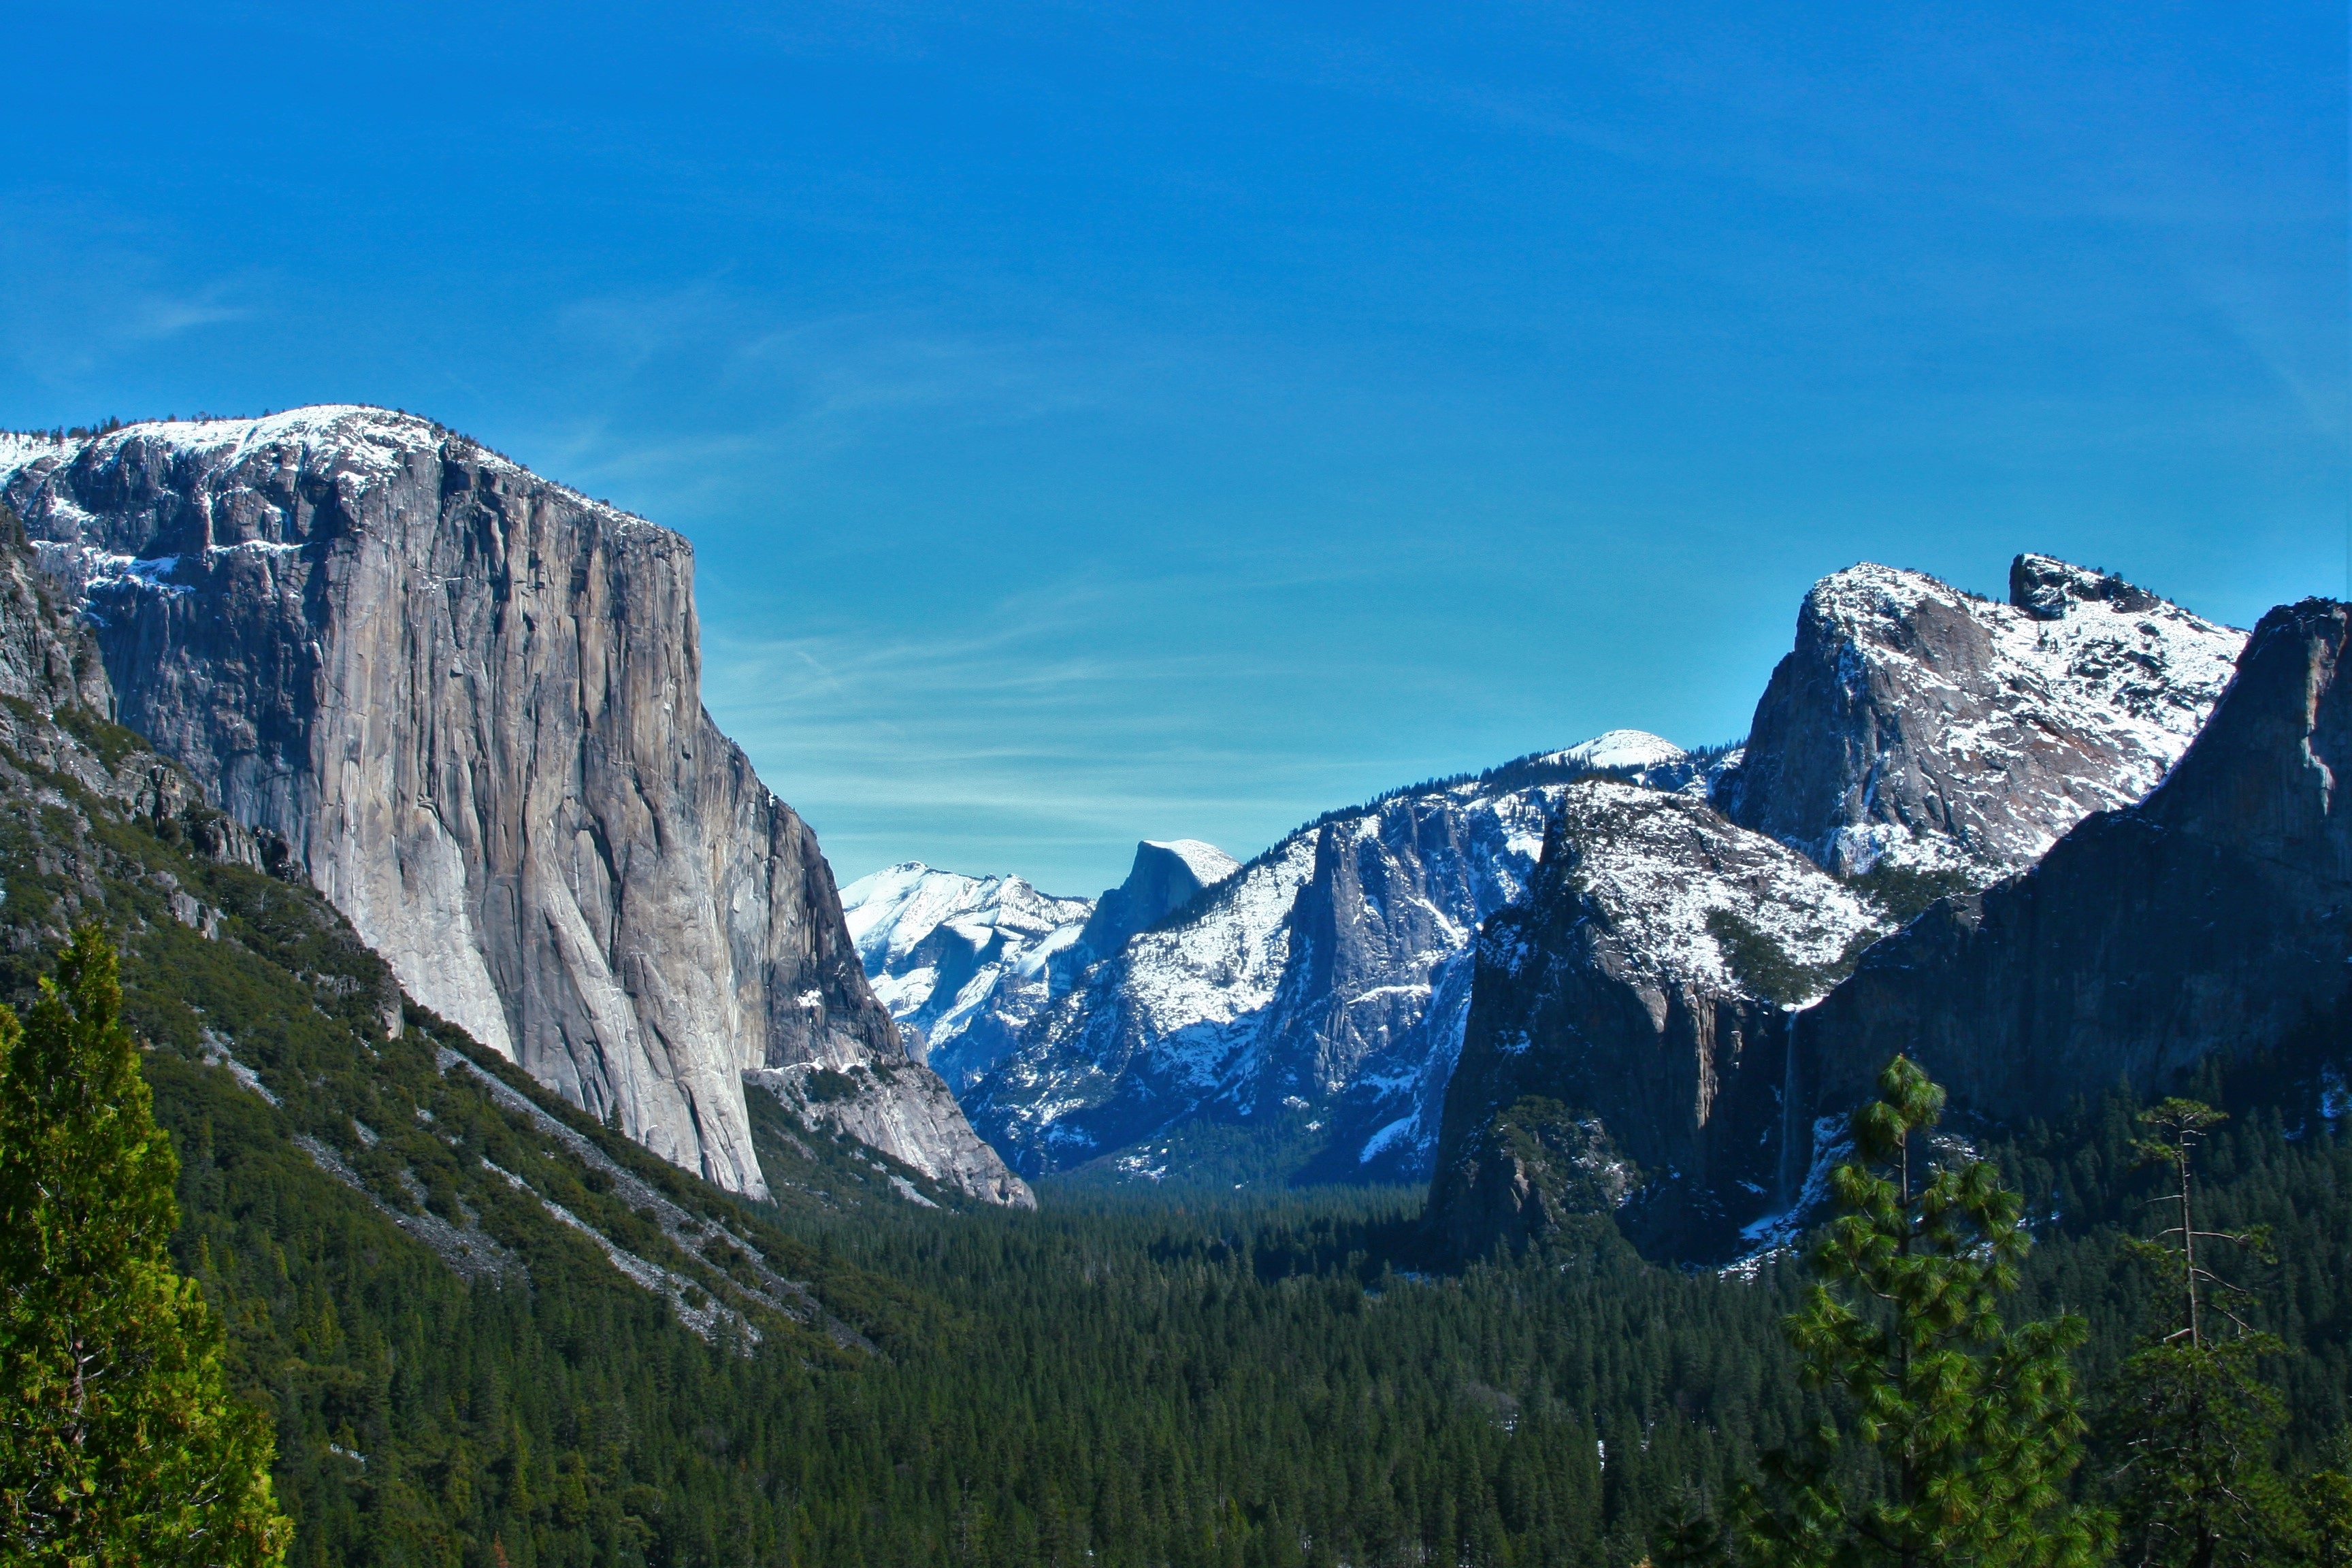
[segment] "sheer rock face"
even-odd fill
[[[1239,869],[1239,863],[1215,847],[1198,840],[1139,842],[1128,877],[1119,887],[1106,890],[1096,902],[1078,939],[1090,953],[1106,956],[1118,952],[1134,935],[1156,924],[1189,902],[1195,895]]]
[[[2076,1094],[2095,1096],[2126,1077],[2144,1092],[2163,1092],[2175,1074],[2213,1055],[2294,1054],[2299,1043],[2329,1042],[2337,1053],[2352,985],[2352,806],[2341,788],[2352,762],[2352,679],[2343,679],[2349,612],[2342,603],[2311,600],[2271,611],[2252,634],[2225,697],[2169,778],[2140,805],[2084,820],[2030,871],[1976,895],[1948,899],[1870,953],[1854,974],[1799,1021],[1793,1101],[1822,1115],[1859,1102],[1886,1058],[1906,1051],[1950,1090],[1956,1108],[1998,1120],[2054,1115]],[[1793,1147],[1781,1185],[1794,1186],[1806,1152]]]
[[[799,1064],[904,1063],[897,1030],[866,985],[815,838],[702,711],[690,548],[676,534],[556,486],[429,422],[381,410],[325,406],[251,421],[137,425],[84,442],[0,442],[0,491],[24,519],[47,571],[93,623],[122,721],[188,768],[228,815],[284,839],[300,868],[389,962],[408,993],[651,1149],[733,1191],[764,1193],[742,1100],[744,1070]]]
[[[2352,1004],[2352,825],[2337,786],[2352,759],[2352,683],[2340,679],[2352,610],[2312,600],[2264,617],[2206,725],[2161,785],[2137,804],[2084,818],[2032,868],[1985,889],[1949,896],[1861,953],[1853,973],[1794,1012],[1853,954],[1824,963],[1844,886],[1762,837],[1695,818],[1678,857],[1659,830],[1596,832],[1573,790],[1526,902],[1487,922],[1429,1215],[1434,1239],[1462,1257],[1543,1238],[1570,1215],[1610,1206],[1649,1251],[1713,1262],[1792,1239],[1819,1203],[1848,1117],[1891,1055],[1908,1053],[1950,1090],[1954,1117],[1984,1125],[2053,1117],[2126,1079],[2154,1095],[2210,1058],[2265,1060],[2320,1105],[2346,1073],[2344,1021]],[[1705,921],[1721,965],[1654,925],[1677,898],[1733,913],[1759,931],[1802,908],[1817,883],[1818,935],[1780,942],[1785,963],[1721,920]],[[1770,866],[1759,845],[1811,873],[1762,879],[1741,868]],[[1610,868],[1632,846],[1650,867],[1644,883]],[[1649,817],[1678,803],[1650,796]]]
[[[1624,1205],[1637,1236],[1673,1252],[1724,1247],[1745,1218],[1739,1195],[1763,1194],[1776,1173],[1779,1089],[1786,1057],[1787,1006],[1812,1000],[1885,926],[1878,911],[1792,849],[1735,826],[1693,797],[1594,780],[1566,790],[1526,899],[1490,918],[1477,941],[1471,1006],[1459,1065],[1449,1088],[1427,1218],[1435,1241],[1458,1258],[1543,1239],[1580,1206]]]
[[[59,708],[79,708],[110,721],[115,711],[113,695],[93,638],[62,608],[50,584],[42,577],[13,514],[0,512],[0,696],[27,703],[46,713]]]
[[[2137,801],[2183,752],[2225,683],[2245,634],[2208,622],[2127,584],[2043,556],[2020,555],[2012,565],[2009,605],[1972,597],[1920,574],[1865,563],[1821,581],[1803,601],[1794,650],[1778,666],[1758,707],[1742,763],[1717,782],[1716,802],[1735,822],[1791,844],[1839,875],[1865,872],[1883,860],[1899,867],[1955,869],[1979,885],[2030,864],[2083,816]]]

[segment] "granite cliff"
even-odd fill
[[[1788,1089],[1797,1110],[1780,1185],[1791,1195],[1808,1162],[1803,1117],[1853,1102],[1888,1056],[1908,1052],[1948,1088],[1957,1111],[1994,1120],[2056,1115],[2074,1095],[2094,1096],[2125,1079],[2144,1093],[2161,1092],[2207,1058],[2273,1060],[2285,1079],[2343,1072],[2352,989],[2352,807],[2341,789],[2352,755],[2352,684],[2344,667],[2352,614],[2342,603],[2311,600],[2271,611],[2252,633],[2227,693],[2171,775],[2140,805],[2085,819],[2029,871],[1980,892],[1947,899],[1869,953],[1853,975],[1798,1019]]]
[[[1090,955],[1115,955],[1134,935],[1153,926],[1190,902],[1194,896],[1238,870],[1240,862],[1203,841],[1187,840],[1139,842],[1128,878],[1118,887],[1105,890],[1096,901],[1079,937]]]
[[[1433,1243],[1459,1258],[1543,1238],[1569,1211],[1608,1207],[1648,1249],[1680,1258],[1723,1258],[1763,1245],[1783,1231],[1814,1166],[1814,1122],[1835,1126],[1883,1060],[1846,1069],[1903,1031],[1899,1026],[1801,1072],[1791,1034],[1854,1006],[1839,984],[1858,965],[1874,973],[1969,904],[1966,897],[1936,906],[1904,935],[1881,941],[1946,890],[1967,894],[2031,864],[2089,814],[2137,802],[2181,757],[2227,683],[2242,637],[2110,577],[2031,554],[2012,563],[2010,604],[1976,599],[1918,574],[1864,564],[1823,579],[1805,598],[1795,642],[1759,703],[1753,732],[1696,801],[1563,809],[1525,903],[1495,914],[1480,938],[1461,1060],[1448,1092],[1428,1216]],[[1700,940],[1678,938],[1670,912],[1696,907]],[[2101,985],[2100,961],[2084,958],[2078,985]],[[2133,869],[2115,866],[2113,887],[2132,886]],[[2016,1048],[2030,1052],[2037,1031],[2022,1027]]]
[[[1470,943],[1481,921],[1522,895],[1561,791],[1572,780],[1605,774],[1656,789],[1705,791],[1706,763],[1654,736],[1618,731],[1576,748],[1528,756],[1476,776],[1434,781],[1320,817],[1143,927],[1049,1000],[1012,1053],[964,1097],[976,1124],[1025,1172],[1084,1168],[1110,1180],[1413,1181],[1426,1176],[1469,1000]],[[1131,889],[1155,873],[1139,850]]]
[[[1865,563],[1822,579],[1802,601],[1792,651],[1778,665],[1759,703],[1739,764],[1722,774],[1714,799],[1731,820],[1791,845],[1841,876],[1888,869],[1942,874],[1950,885],[1982,884],[2031,864],[2084,816],[2137,801],[2186,749],[2226,681],[2245,634],[2205,620],[2116,578],[2029,553],[2012,562],[2008,604],[1971,596],[1921,574]]]
[[[0,493],[23,519],[48,582],[83,609],[114,692],[116,716],[186,769],[228,817],[282,844],[291,866],[338,907],[416,1000],[649,1149],[733,1192],[763,1192],[743,1099],[745,1073],[856,1069],[855,1093],[921,1101],[866,1118],[908,1165],[1025,1200],[958,1116],[942,1125],[922,1068],[866,984],[814,837],[703,712],[690,548],[675,533],[564,489],[430,421],[379,409],[328,405],[253,420],[132,425],[87,440],[0,437]]]
[[[1478,936],[1465,1047],[1446,1096],[1428,1221],[1444,1251],[1465,1259],[1547,1238],[1568,1213],[1622,1207],[1642,1239],[1675,1251],[1703,1246],[1738,1223],[1739,1194],[1762,1194],[1777,1175],[1778,1088],[1786,1054],[1787,1008],[1814,999],[1888,926],[1878,908],[1791,849],[1732,824],[1693,797],[1595,780],[1565,790],[1526,899],[1493,915]]]

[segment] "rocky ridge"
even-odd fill
[[[1433,1241],[1457,1258],[1542,1238],[1570,1212],[1612,1209],[1637,1241],[1667,1257],[1720,1259],[1783,1240],[1819,1193],[1827,1151],[1885,1056],[1917,1042],[1980,1115],[2048,1114],[2068,1092],[2110,1088],[2146,1053],[2105,1035],[2075,1056],[2064,1034],[2101,1016],[2146,1034],[2151,1024],[2116,999],[2176,994],[2144,967],[2158,954],[2196,986],[2201,961],[2180,947],[2212,917],[2153,906],[2212,899],[2227,881],[2185,857],[2161,868],[2100,850],[2095,868],[2069,879],[2063,869],[2134,825],[2170,820],[2246,705],[2249,677],[2227,663],[2245,639],[2112,578],[2040,557],[2018,558],[2007,606],[1968,597],[1918,574],[1864,565],[1823,580],[1807,597],[1794,652],[1776,669],[1745,751],[1714,780],[1710,797],[1731,816],[1691,825],[1677,848],[1652,834],[1672,871],[1629,895],[1604,866],[1630,839],[1565,814],[1526,902],[1488,921],[1428,1214]],[[2076,900],[2064,916],[2003,942],[1957,934],[1999,925],[2053,876]],[[1685,897],[1702,898],[1715,953],[1647,926]],[[2038,989],[1979,967],[1930,981],[1962,948],[2042,973]],[[2213,997],[2250,985],[2308,1011],[2309,990],[2242,966]],[[2327,927],[2326,897],[2279,894],[2268,900],[2315,930]],[[1860,925],[1810,915],[1816,935],[1789,930],[1792,912],[1836,909],[1830,892],[1864,911]],[[2274,928],[2252,897],[2226,917],[2258,934]],[[1777,882],[1724,875],[1763,866],[1759,844],[1782,855]],[[2237,1032],[2276,1038],[2275,1019]],[[1822,935],[1851,932],[1833,955]],[[2233,1037],[2211,1019],[2207,1043]]]
[[[2246,634],[2203,619],[2116,578],[2028,553],[2013,561],[2008,604],[1977,598],[1918,573],[1864,563],[1823,579],[1804,598],[1793,648],[1775,670],[1759,704],[1741,759],[1716,783],[1715,801],[1731,820],[1793,845],[1838,875],[1865,874],[1878,867],[1948,874],[1951,881],[1981,884],[2031,864],[2083,816],[2140,799],[2183,752],[2221,692]]]
[[[1785,1052],[1787,1009],[1814,1000],[1888,925],[1880,909],[1790,848],[1730,823],[1696,798],[1595,780],[1565,790],[1526,899],[1493,915],[1478,937],[1465,1044],[1449,1088],[1428,1212],[1433,1231],[1454,1257],[1472,1258],[1551,1236],[1566,1214],[1639,1202],[1639,1225],[1651,1237],[1683,1246],[1721,1227],[1720,1189],[1765,1190],[1777,1170],[1768,1141]]]
[[[903,1030],[912,1030],[929,1062],[960,1093],[970,1089],[1012,1051],[1054,997],[1066,994],[1092,963],[1118,951],[1133,934],[1158,922],[1239,867],[1232,858],[1202,840],[1142,841],[1125,882],[1093,900],[1045,895],[1018,877],[971,877],[908,862],[860,879],[843,891],[845,913],[869,980]]]
[[[2352,987],[2352,810],[2340,786],[2352,757],[2352,683],[2345,668],[2352,606],[2317,599],[2272,610],[2253,631],[2226,696],[2171,775],[2141,804],[2084,820],[2030,870],[1979,893],[1949,897],[1869,953],[1853,976],[1798,1019],[1788,1085],[1792,1114],[1779,1184],[1783,1199],[1794,1197],[1813,1158],[1809,1119],[1858,1100],[1885,1059],[1899,1050],[1912,1055],[1950,1090],[1956,1112],[1995,1121],[2055,1116],[2074,1096],[2095,1096],[2126,1078],[2143,1093],[2159,1093],[2208,1058],[2265,1061],[2283,1085],[2301,1076],[2313,1089],[2331,1068],[2340,1085],[2351,1044],[2344,1032]]]
[[[1529,756],[1484,774],[1423,784],[1313,822],[1229,875],[1096,964],[1034,1019],[1017,1050],[964,1097],[976,1126],[1031,1173],[1087,1166],[1118,1180],[1204,1179],[1211,1161],[1225,1175],[1328,1180],[1416,1179],[1427,1173],[1469,999],[1470,943],[1480,921],[1523,894],[1562,790],[1570,781],[1605,773],[1661,789],[1703,789],[1708,763],[1657,738],[1622,731],[1587,747]]]
[[[90,439],[0,438],[0,495],[21,515],[47,580],[81,607],[113,688],[118,718],[185,768],[230,819],[284,846],[289,863],[339,908],[416,999],[649,1149],[733,1192],[764,1192],[743,1100],[744,1073],[763,1069],[889,1068],[851,1081],[886,1098],[911,1081],[924,1104],[872,1121],[943,1143],[884,1149],[913,1166],[987,1171],[995,1162],[958,1118],[943,1127],[887,1012],[867,987],[815,837],[702,711],[690,549],[677,535],[548,481],[440,426],[387,410],[327,405],[253,420],[132,425]]]

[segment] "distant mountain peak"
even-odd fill
[[[1181,859],[1202,887],[1211,885],[1239,869],[1240,862],[1215,846],[1201,840],[1186,838],[1168,841],[1145,840],[1139,847],[1164,850]]]
[[[1056,963],[1082,958],[1079,933],[1095,908],[1090,900],[1044,895],[1019,876],[980,877],[932,868],[919,861],[907,861],[852,882],[841,893],[847,928],[876,994],[911,1039],[920,1038],[929,1064],[958,1089],[992,1064],[1048,996]]]
[[[1198,840],[1139,841],[1128,876],[1119,887],[1106,890],[1097,900],[1081,938],[1093,954],[1105,958],[1120,951],[1136,934],[1148,930],[1190,901],[1195,895],[1240,870],[1240,863],[1213,845]]]

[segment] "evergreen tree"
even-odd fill
[[[2300,1515],[2297,1545],[2300,1561],[2315,1568],[2352,1568],[2352,1432],[2336,1436],[2330,1463],[2304,1474],[2295,1487],[2295,1500]]]
[[[222,1371],[220,1330],[194,1283],[173,1271],[165,1247],[177,1221],[175,1154],[154,1123],[134,1041],[121,1021],[115,953],[95,925],[78,931],[25,1021],[0,1006],[0,1521],[16,1560],[31,1563],[240,1565],[282,1563],[291,1529],[275,1507],[268,1470],[274,1445],[266,1416],[229,1397]]]
[[[1879,1077],[1880,1099],[1855,1112],[1851,1128],[1858,1158],[1835,1171],[1832,1190],[1841,1212],[1808,1257],[1814,1281],[1787,1328],[1810,1383],[1843,1395],[1849,1429],[1868,1453],[1843,1454],[1838,1428],[1825,1425],[1804,1451],[1767,1456],[1765,1486],[1748,1492],[1738,1521],[1745,1554],[1773,1566],[2032,1564],[2061,1568],[2098,1561],[2109,1530],[2105,1516],[2069,1505],[2063,1489],[2080,1458],[2084,1430],[2068,1355],[2086,1337],[2084,1321],[2071,1314],[2011,1327],[1999,1310],[2030,1244],[2020,1222],[2021,1203],[1990,1162],[1970,1158],[1936,1167],[1921,1144],[1939,1119],[1945,1094],[1914,1064],[1897,1056]],[[1877,1460],[1882,1484],[1866,1485],[1865,1458]]]
[[[2239,1312],[2251,1295],[2209,1268],[2210,1244],[2227,1243],[2267,1252],[2267,1235],[2199,1229],[2193,1170],[2195,1151],[2224,1114],[2199,1101],[2170,1098],[2139,1116],[2153,1134],[2136,1142],[2141,1161],[2166,1168],[2168,1189],[2154,1201],[2171,1222],[2149,1240],[2126,1241],[2126,1253],[2154,1267],[2174,1293],[2178,1325],[2128,1358],[2118,1371],[2109,1417],[2114,1445],[2124,1459],[2111,1479],[2122,1510],[2127,1561],[2147,1568],[2269,1563],[2292,1532],[2292,1500],[2273,1468],[2272,1450],[2285,1416],[2283,1400],[2260,1377],[2259,1360],[2286,1349],[2275,1337],[2251,1331]]]

